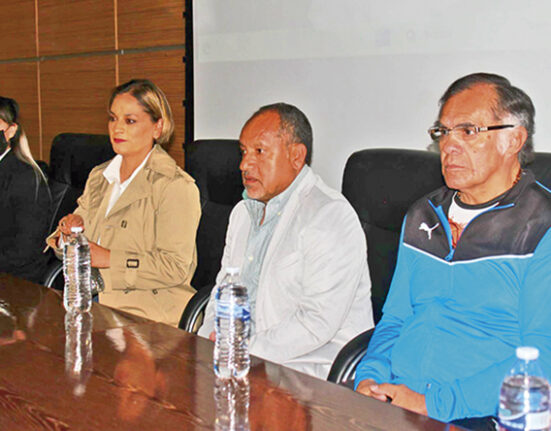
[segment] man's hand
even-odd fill
[[[110,250],[103,247],[93,242],[89,241],[90,252],[91,260],[91,266],[97,268],[110,268]]]
[[[392,404],[403,408],[426,416],[428,414],[426,409],[425,396],[414,391],[403,385],[397,385],[385,383],[378,385],[372,385],[370,389],[374,394],[390,398]]]
[[[425,396],[414,391],[403,385],[397,385],[385,383],[383,384],[377,384],[373,379],[366,379],[359,384],[356,390],[361,393],[383,402],[389,401],[393,404],[420,414],[427,415],[425,400]]]
[[[365,395],[380,400],[378,401],[386,402],[387,400],[386,395],[374,392],[372,388],[378,388],[378,384],[374,380],[370,379],[365,380],[361,381],[356,390],[357,391]]]
[[[215,331],[212,331],[209,336],[209,339],[213,342],[217,341],[216,340],[216,335]]]

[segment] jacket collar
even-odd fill
[[[144,167],[144,170],[146,170],[157,173],[170,178],[175,178],[177,171],[177,165],[174,159],[168,155],[166,151],[158,144],[154,146],[151,156]]]
[[[143,169],[139,172],[125,191],[117,201],[109,213],[108,218],[136,201],[144,198],[152,194],[152,187],[153,177],[157,174],[171,178],[175,176],[177,172],[177,167],[176,163],[159,145],[155,145],[152,152]]]
[[[245,204],[254,225],[259,226],[261,219],[266,222],[278,214],[282,213],[290,198],[310,169],[307,165],[304,165],[299,173],[285,190],[265,203],[257,200],[248,198],[246,194],[246,188],[244,191]]]
[[[120,177],[120,172],[122,161],[122,156],[120,155],[115,156],[109,163],[103,172],[104,176],[110,184],[113,183],[117,183],[120,185],[130,184],[133,180],[146,164],[150,157],[153,151],[153,148],[146,156],[140,164],[129,177],[125,181],[121,182]]]
[[[514,206],[520,197],[527,188],[536,182],[534,175],[529,169],[523,169],[521,177],[517,184],[503,194],[491,200],[490,202],[499,202],[498,207],[508,206]],[[441,206],[446,215],[456,190],[452,190],[445,186],[430,194],[429,199],[434,206]],[[487,205],[487,203],[481,205]]]
[[[291,194],[288,201],[283,210],[283,213],[275,229],[264,258],[263,267],[260,276],[260,283],[262,283],[262,278],[265,273],[265,269],[270,263],[272,257],[279,244],[284,237],[297,211],[304,199],[304,195],[308,193],[316,183],[317,178],[310,167],[305,165],[306,172],[302,180],[298,183],[296,188]]]

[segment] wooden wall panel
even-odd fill
[[[117,4],[118,14],[118,26],[119,48],[124,49],[156,46],[184,44],[185,40],[183,13],[185,9],[183,0],[118,0]]]
[[[185,93],[185,65],[182,60],[185,50],[166,50],[168,51],[149,52],[119,56],[119,82],[123,83],[134,78],[146,78],[151,80],[161,88],[166,95],[171,107],[175,123],[175,132],[172,144],[168,150],[180,166],[184,166],[183,144],[185,137],[185,112],[182,103]]]
[[[169,151],[181,167],[184,163],[182,144],[185,138],[185,112],[182,102],[185,96],[185,66],[183,62],[185,38],[185,0],[6,0],[2,6],[2,30],[0,34],[0,95],[13,96],[22,106],[22,120],[35,158],[48,161],[52,138],[60,132],[107,133],[106,107],[108,95],[112,87],[133,77],[146,77],[157,83],[167,95],[173,111],[176,125],[174,139]]]
[[[19,63],[14,63],[0,64],[0,96],[9,97],[15,99],[18,103],[20,107],[20,122],[27,135],[31,151],[35,159],[45,159],[45,155],[41,153],[40,144],[39,119],[38,94],[37,85],[37,62],[23,62]]]
[[[93,133],[107,134],[107,105],[110,92],[115,85],[115,56],[85,57],[45,61],[41,65],[41,90],[43,129],[43,146],[49,152],[52,140],[57,134],[64,132]]]
[[[104,51],[115,49],[114,10],[114,2],[106,0],[39,0],[38,14],[39,18],[39,55],[52,55],[87,52]]]
[[[1,16],[0,47],[0,59],[33,57],[36,56],[35,6],[35,0],[6,0],[2,1]]]

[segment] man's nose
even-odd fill
[[[454,133],[449,133],[448,135],[444,136],[440,139],[439,146],[442,153],[450,154],[455,153],[462,151],[464,143],[459,140]]]
[[[245,153],[243,153],[242,156],[240,164],[240,170],[243,172],[247,171],[250,167],[251,163],[251,158]]]

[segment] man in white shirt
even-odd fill
[[[240,138],[242,161],[240,166],[246,197],[232,210],[218,282],[223,278],[225,267],[241,267],[241,279],[248,290],[251,303],[251,353],[325,379],[332,363],[342,346],[355,336],[373,326],[365,236],[357,216],[352,207],[340,193],[329,188],[309,167],[312,148],[312,130],[306,116],[294,106],[280,103],[260,108],[243,127]],[[199,335],[213,338],[214,318],[214,288]]]

